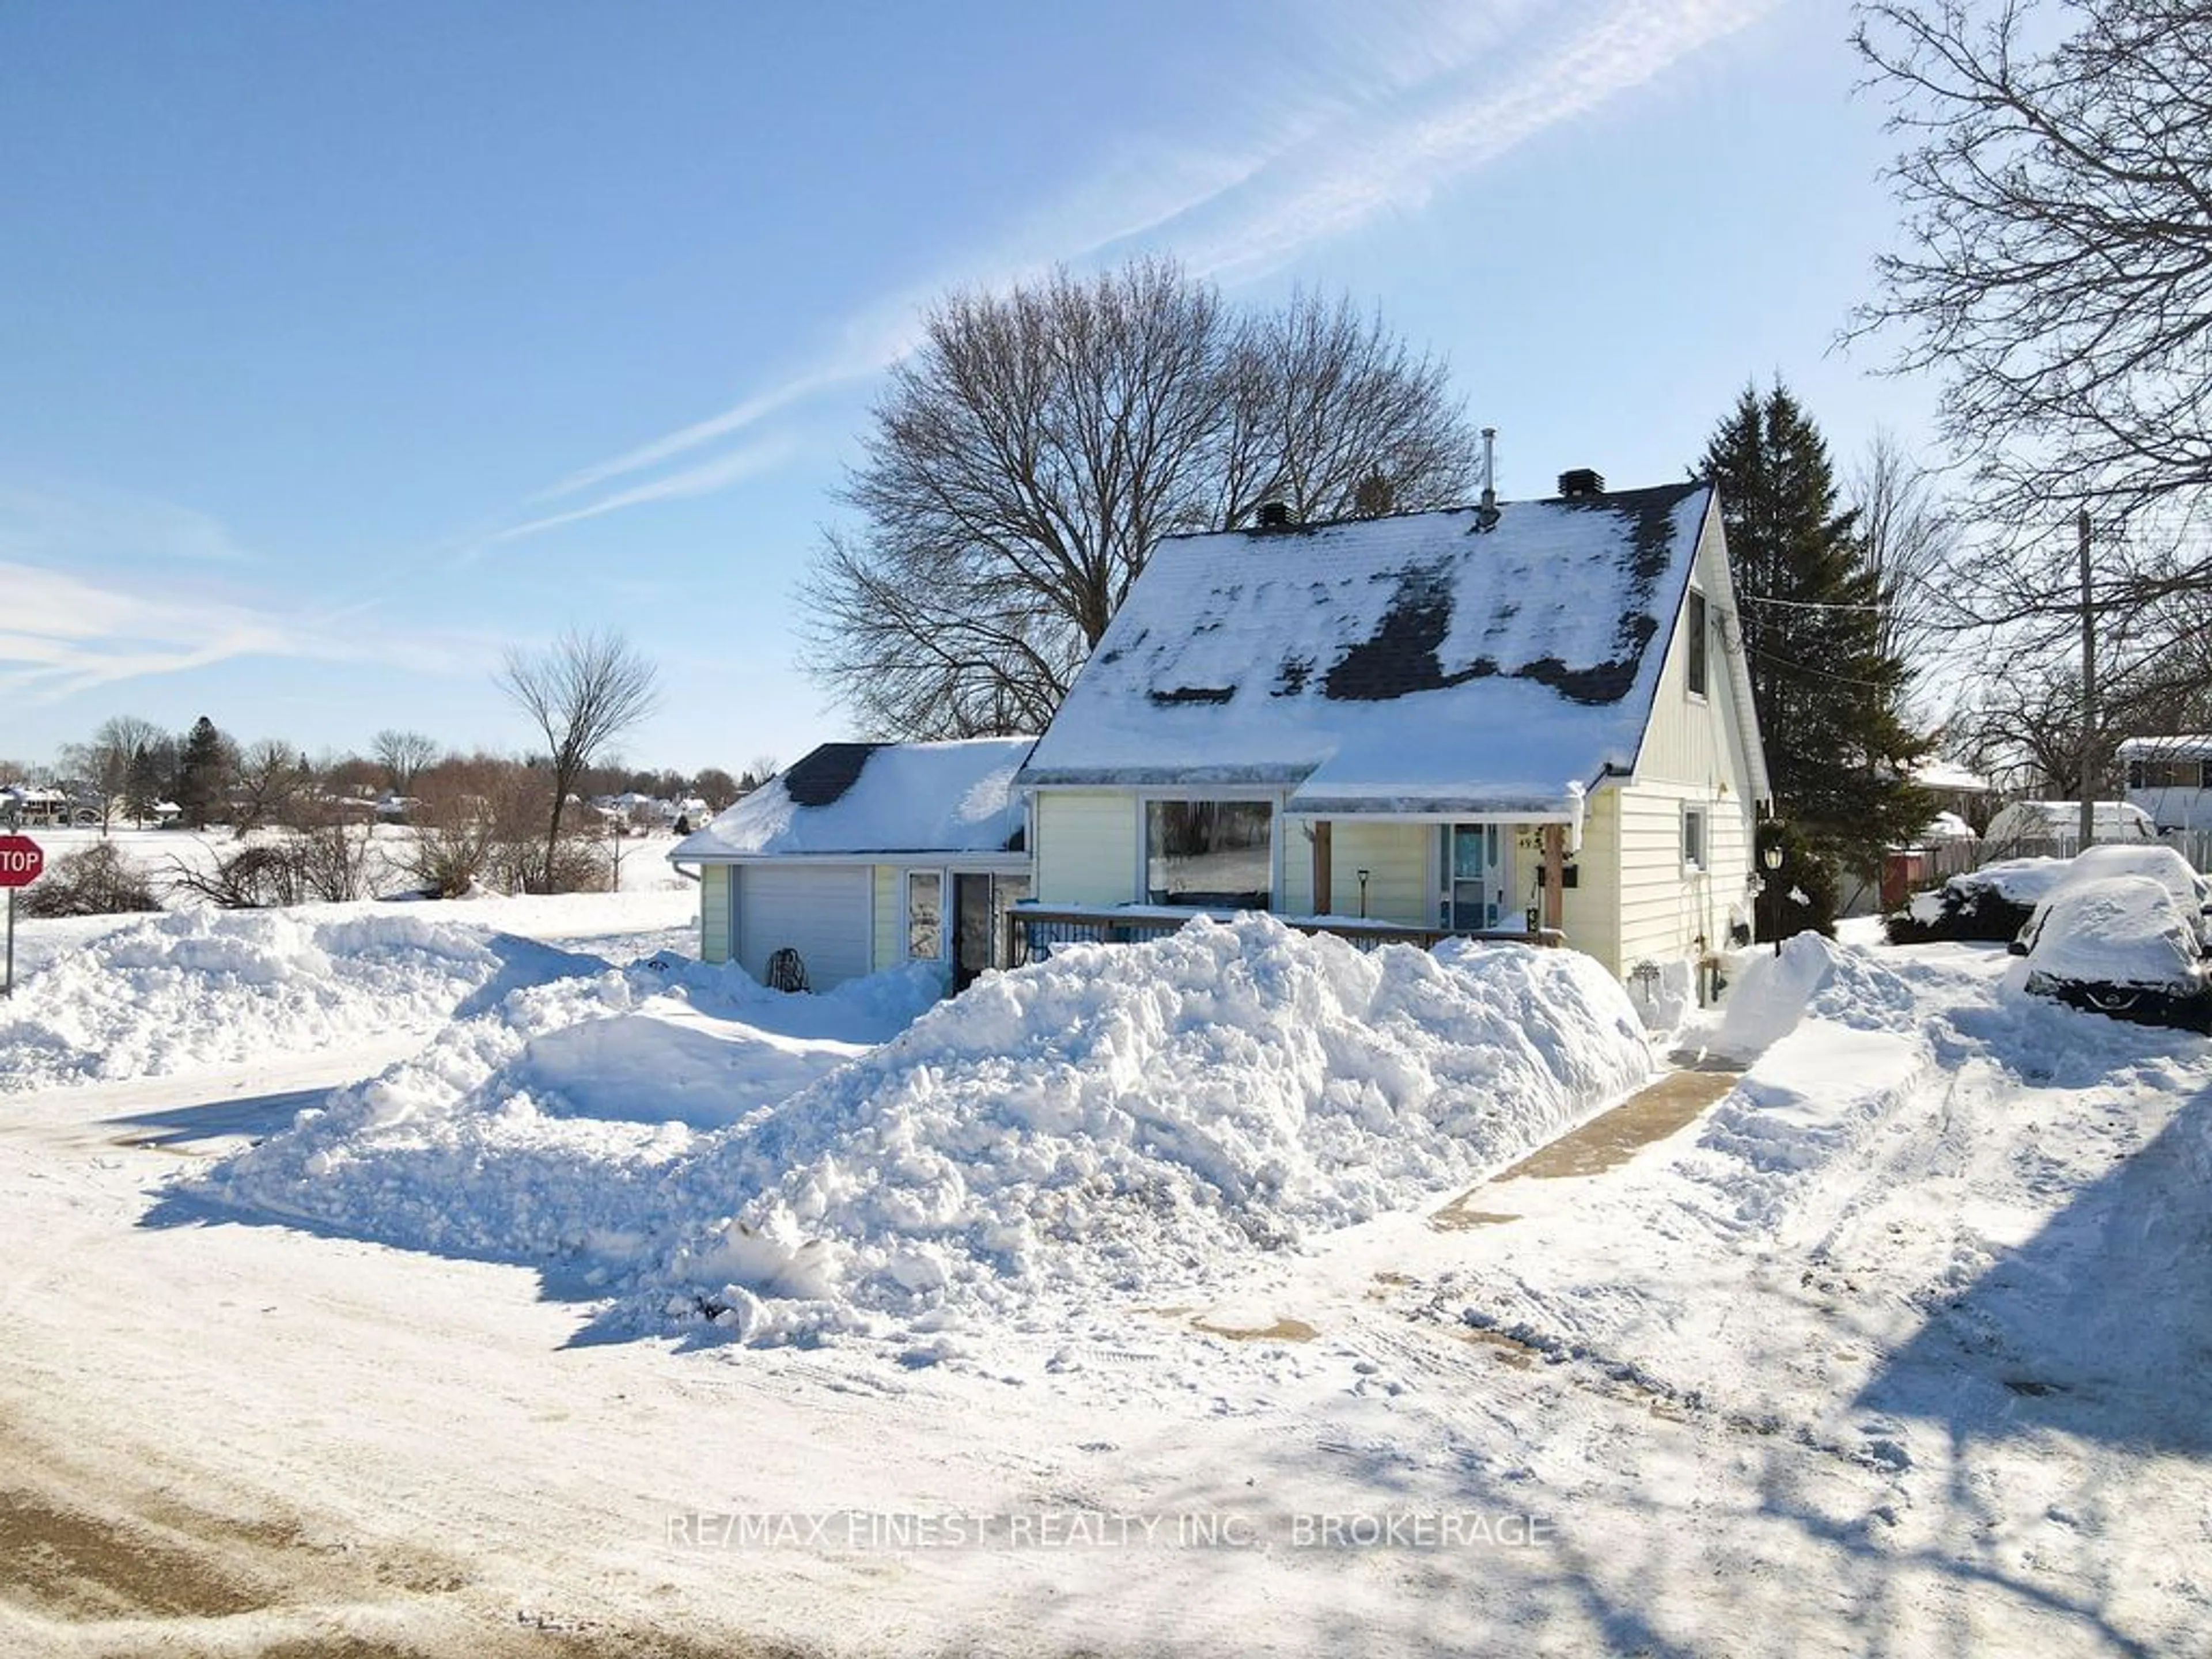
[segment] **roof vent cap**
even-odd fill
[[[1558,491],[1560,497],[1571,499],[1604,494],[1606,485],[1602,476],[1593,469],[1579,468],[1562,472],[1558,478]]]
[[[1258,507],[1257,524],[1261,530],[1284,529],[1290,527],[1292,523],[1290,507],[1287,502],[1278,500],[1261,502]]]

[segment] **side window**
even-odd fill
[[[1688,595],[1686,608],[1686,683],[1688,692],[1702,696],[1707,693],[1708,664],[1708,618],[1706,597],[1692,589]]]
[[[1682,820],[1682,861],[1686,867],[1703,871],[1708,868],[1708,832],[1707,812],[1702,808],[1685,809]]]
[[[907,879],[908,918],[908,957],[911,959],[934,960],[942,957],[941,904],[942,877],[936,872],[909,872]]]

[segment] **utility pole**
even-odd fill
[[[2090,550],[2091,520],[2085,507],[2077,511],[2076,527],[2080,568],[2082,648],[2082,706],[2080,760],[2080,845],[2084,849],[2093,843],[2095,791],[2092,762],[2095,752],[2096,703],[2094,616],[2092,599]]]

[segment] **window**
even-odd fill
[[[1692,590],[1688,594],[1686,610],[1686,683],[1688,692],[1701,696],[1707,693],[1708,623],[1706,599],[1701,592]]]
[[[1211,800],[1150,800],[1146,805],[1146,902],[1158,904],[1264,910],[1270,907],[1272,890],[1272,805],[1264,801]]]
[[[1703,871],[1708,868],[1708,815],[1704,808],[1689,808],[1685,810],[1682,819],[1682,860],[1686,867]]]
[[[909,959],[934,960],[942,957],[942,878],[937,872],[910,872],[907,878],[907,954]]]
[[[2208,774],[2212,774],[2212,763],[2192,758],[2183,759],[2158,757],[2130,760],[2128,768],[2128,788],[2134,789],[2187,787],[2197,788],[2206,787]]]

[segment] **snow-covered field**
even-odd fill
[[[932,1008],[926,978],[892,975],[821,997],[782,997],[690,958],[693,890],[22,926],[20,992],[0,1021],[0,1651],[63,1654],[860,1653],[2182,1653],[2210,1629],[2212,1061],[2201,1038],[2111,1024],[2024,996],[2002,947],[1832,945],[1809,937],[1747,961],[1727,1008],[1673,1036],[1748,1067],[1711,1107],[1662,1137],[1631,1106],[1605,1157],[1516,1162],[1637,1091],[1655,1060],[1620,988],[1571,952],[1358,953],[1250,918],[1146,945],[1073,951]]]

